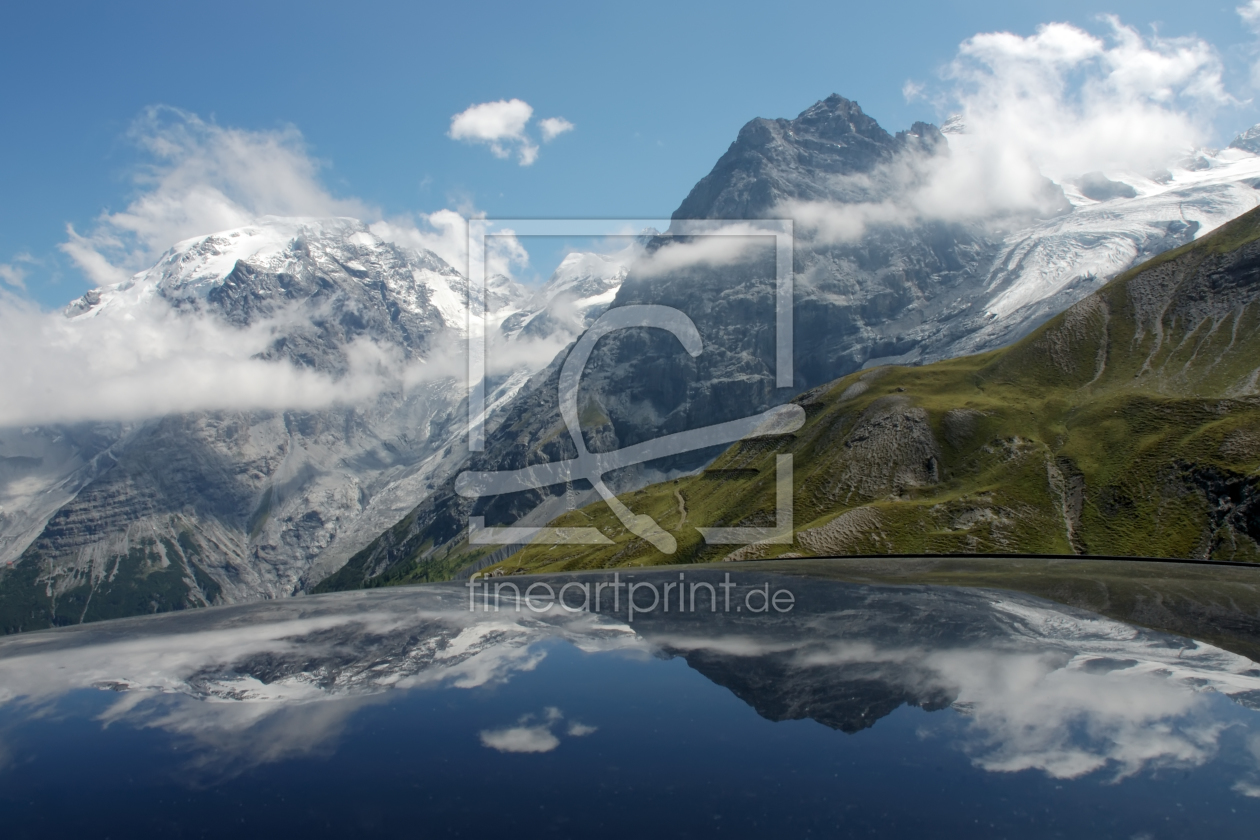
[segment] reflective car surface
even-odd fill
[[[1049,561],[883,561],[877,574],[857,560],[638,570],[628,574],[521,577],[321,596],[134,619],[14,636],[0,641],[0,799],[7,814],[6,837],[69,836],[154,837],[286,833],[314,836],[501,836],[508,833],[617,836],[1114,836],[1119,837],[1244,836],[1260,816],[1260,667],[1249,658],[1257,612],[1247,600],[1260,578],[1180,564],[1083,562],[1063,571],[1080,590],[1051,599],[1025,589],[1056,587]],[[1194,626],[1196,610],[1231,630],[1210,642],[1166,628]],[[1070,605],[1101,593],[1107,604],[1098,611]],[[985,585],[943,584],[972,575]]]

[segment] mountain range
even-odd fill
[[[10,629],[296,594],[323,577],[410,509],[457,462],[466,416],[460,361],[449,350],[462,348],[467,334],[467,280],[435,254],[386,243],[355,219],[268,219],[248,227],[179,243],[153,268],[117,286],[90,291],[64,311],[72,330],[93,319],[140,321],[154,308],[187,320],[207,319],[239,331],[264,331],[264,345],[257,356],[328,377],[364,393],[346,404],[317,410],[195,412],[127,422],[87,423],[4,430],[0,470],[6,486],[0,519],[5,531],[0,608]],[[546,285],[531,291],[500,275],[488,281],[488,321],[517,325],[504,333],[501,355],[517,363],[495,373],[488,398],[491,412],[526,383],[537,344],[563,346],[601,311],[625,271],[613,257],[567,260]]]
[[[248,227],[180,242],[153,267],[124,283],[88,292],[64,311],[69,322],[121,318],[156,302],[182,317],[267,333],[259,358],[354,384],[387,359],[403,372],[330,409],[195,411],[123,422],[63,424],[0,430],[0,624],[10,631],[124,615],[403,581],[444,579],[513,551],[467,545],[468,516],[480,515],[488,525],[543,524],[590,502],[590,487],[572,485],[473,501],[454,493],[454,476],[463,469],[508,469],[575,456],[558,411],[557,384],[565,347],[608,307],[661,303],[687,313],[703,338],[704,353],[693,359],[655,331],[628,330],[603,338],[587,366],[580,393],[585,440],[592,451],[605,451],[783,404],[840,377],[986,352],[1018,340],[1140,260],[1183,246],[1260,203],[1260,161],[1244,136],[1230,150],[1197,152],[1160,173],[1088,173],[1045,186],[1045,214],[1000,221],[913,221],[872,227],[856,240],[829,239],[800,227],[795,249],[795,361],[792,387],[775,384],[773,250],[753,241],[733,264],[668,262],[696,242],[669,229],[612,254],[571,254],[544,286],[532,291],[501,275],[488,282],[488,323],[508,363],[487,382],[489,413],[485,452],[466,452],[466,387],[458,354],[467,333],[467,279],[435,254],[386,242],[367,225],[348,219],[263,219]],[[888,134],[852,101],[832,95],[792,120],[753,120],[672,215],[676,221],[779,218],[795,201],[840,208],[884,198],[899,187],[880,175],[907,160],[932,161],[967,139],[960,123]],[[708,450],[608,476],[616,492],[635,492],[660,479],[697,481],[719,451]],[[1072,544],[1065,531],[1063,549],[1098,551],[1096,544]],[[1156,553],[1192,551],[1172,542]],[[894,368],[881,382],[909,374]],[[1060,482],[1074,487],[1070,468]]]
[[[774,388],[773,254],[749,248],[737,265],[697,265],[660,274],[631,270],[612,305],[663,304],[688,313],[703,339],[704,351],[694,360],[661,331],[625,330],[603,338],[586,366],[579,397],[587,448],[606,451],[751,414],[850,373],[891,364],[923,363],[1002,347],[1088,295],[1133,262],[1187,242],[1260,203],[1254,180],[1260,160],[1243,150],[1211,156],[1203,152],[1175,172],[1091,178],[1128,186],[1123,195],[1100,200],[1086,197],[1073,185],[1045,184],[1051,216],[1004,234],[981,222],[886,225],[850,242],[798,236],[795,249],[795,383],[793,389]],[[907,155],[946,155],[949,137],[922,123],[896,136],[885,133],[851,101],[832,96],[792,120],[753,120],[675,213],[673,218],[771,217],[792,201],[828,200],[840,208],[872,198],[853,189],[855,172],[866,191],[880,170]],[[508,550],[467,544],[467,518],[481,515],[487,525],[546,525],[564,508],[581,509],[592,499],[582,486],[563,486],[475,500],[460,498],[450,481],[323,583],[320,590],[442,579],[499,562]],[[558,362],[507,411],[505,421],[467,465],[472,471],[510,470],[577,456],[558,414]],[[634,491],[655,480],[693,475],[721,453],[711,450],[609,476],[618,492]],[[531,549],[525,565],[580,553],[582,565],[647,561],[619,535],[613,548]],[[698,539],[693,526],[730,524],[728,515],[690,520],[689,534]],[[558,520],[571,526],[602,506]],[[1145,553],[1178,553],[1169,545]],[[661,251],[686,244],[657,243]]]

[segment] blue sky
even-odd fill
[[[494,3],[462,4],[326,3],[45,3],[8,4],[0,31],[0,111],[0,263],[21,268],[26,295],[46,307],[60,305],[94,285],[61,249],[68,223],[89,232],[101,212],[122,210],[144,190],[135,179],[152,161],[152,148],[136,141],[135,122],[151,105],[171,106],[217,126],[253,132],[300,132],[302,146],[319,164],[318,178],[328,193],[387,217],[472,207],[493,217],[667,217],[752,116],[791,117],[833,91],[855,99],[890,132],[919,119],[941,121],[942,72],[968,37],[1003,30],[1028,37],[1043,23],[1062,21],[1103,36],[1108,12],[1147,37],[1197,37],[1214,48],[1231,101],[1201,117],[1212,142],[1220,144],[1260,119],[1251,74],[1257,38],[1235,11],[1236,4],[1110,2],[1004,3]],[[535,141],[541,117],[562,117],[576,127],[542,146],[534,164],[521,167],[518,154],[501,160],[485,145],[451,139],[451,118],[473,104],[517,98],[533,107]],[[903,91],[907,80],[924,86],[924,96],[908,101]]]

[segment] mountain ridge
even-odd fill
[[[554,525],[594,524],[615,543],[607,547],[531,546],[499,565],[536,571],[783,556],[982,553],[1096,554],[1260,561],[1260,215],[1258,208],[1194,243],[1174,249],[1130,270],[1007,349],[911,368],[881,368],[851,375],[807,392],[795,400],[810,417],[794,435],[736,444],[699,475],[646,488],[622,499],[631,509],[654,517],[679,540],[679,556],[666,557],[622,533],[598,504],[555,521]],[[766,524],[774,515],[774,457],[795,456],[796,526],[793,545],[757,544],[734,549],[703,544],[695,526]]]
[[[1179,196],[1176,177],[1166,185],[1145,180],[1135,198],[1102,203],[1073,192],[1074,210],[1002,241],[970,226],[932,223],[915,229],[874,229],[859,243],[837,246],[796,243],[796,392],[821,385],[841,372],[894,363],[919,362],[1002,346],[1091,292],[1134,259],[1191,241],[1212,222],[1260,203],[1252,187],[1228,180],[1260,169],[1260,160],[1240,152],[1241,157],[1181,175],[1207,190]],[[584,435],[591,452],[618,448],[671,432],[732,419],[790,398],[773,387],[773,337],[755,325],[772,323],[772,261],[757,251],[738,265],[713,271],[681,270],[657,277],[630,272],[613,305],[660,304],[684,311],[698,326],[706,348],[694,362],[682,357],[673,339],[632,330],[604,337],[587,367],[579,402],[591,407]],[[873,129],[856,104],[836,95],[807,110],[796,120],[752,120],[712,171],[685,200],[673,217],[722,215],[713,209],[731,203],[754,217],[786,196],[810,194],[782,184],[794,180],[815,196],[827,183],[801,177],[795,162],[811,155],[828,156],[833,169],[871,169],[927,135],[929,154],[941,153],[939,131],[923,125],[897,136]],[[465,543],[468,516],[484,516],[487,525],[543,525],[555,518],[558,506],[584,505],[581,488],[569,487],[473,501],[459,498],[448,483],[318,587],[318,591],[443,578],[502,558],[510,548],[474,549]],[[512,469],[575,456],[555,405],[559,361],[538,375],[534,386],[509,410],[500,436],[487,437],[487,451],[469,460],[470,470]],[[713,451],[657,467],[657,476],[691,472],[718,455]],[[818,122],[827,138],[857,138],[858,158],[842,165],[846,146],[816,142]],[[618,492],[642,486],[652,474],[644,469],[612,479]],[[1138,207],[1136,221],[1113,235],[1104,225],[1113,226],[1123,206]],[[756,207],[749,205],[748,182],[769,184]],[[1004,294],[1015,299],[1001,316],[989,310]],[[1054,273],[1062,263],[1081,274],[1065,281]],[[755,178],[734,164],[752,158]],[[764,170],[777,160],[789,162],[768,177]],[[829,198],[870,198],[842,190]],[[1031,297],[1016,294],[1021,287],[1032,287]]]
[[[462,348],[466,335],[467,280],[435,254],[387,243],[356,219],[271,218],[249,226],[186,240],[167,252],[153,268],[117,285],[90,291],[63,312],[70,328],[110,320],[123,325],[157,312],[158,323],[208,324],[228,339],[247,335],[260,361],[315,372],[333,383],[348,383],[364,395],[328,407],[191,411],[119,423],[54,425],[6,431],[0,438],[0,476],[11,490],[0,513],[7,539],[0,575],[0,619],[11,629],[296,594],[328,573],[405,512],[458,460],[465,414],[459,364],[445,362],[442,355]],[[501,320],[527,303],[528,292],[506,277],[491,277],[491,317]],[[528,354],[515,354],[494,385],[491,400],[507,401],[532,375]],[[523,339],[504,338],[514,348],[536,340],[567,342],[567,319]]]

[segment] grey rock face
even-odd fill
[[[1102,172],[1091,172],[1084,175],[1078,180],[1077,185],[1083,195],[1097,201],[1106,201],[1118,198],[1135,198],[1137,194],[1136,190],[1130,185],[1108,179]]]
[[[403,390],[389,389],[359,405],[329,410],[204,412],[110,427],[63,455],[50,445],[32,457],[16,453],[33,435],[5,432],[3,463],[15,471],[33,457],[58,487],[24,508],[16,539],[9,541],[10,556],[47,598],[47,617],[59,623],[143,611],[146,599],[118,601],[119,576],[128,576],[127,558],[144,558],[144,577],[166,573],[175,592],[160,607],[281,597],[295,593],[321,561],[336,566],[356,549],[354,525],[368,530],[356,538],[364,542],[410,507],[429,473],[441,467],[434,455],[453,436],[452,417],[462,391],[451,380],[437,379]],[[381,241],[354,220],[272,220],[182,244],[149,271],[120,286],[90,292],[66,311],[67,318],[125,317],[137,296],[157,295],[186,318],[210,318],[244,329],[269,319],[279,325],[262,355],[339,378],[348,375],[353,342],[372,341],[406,362],[431,358],[435,347],[457,343],[465,324],[443,301],[466,294],[464,278],[432,254],[409,251]],[[0,581],[0,600],[24,597],[13,580]],[[35,439],[58,433],[66,441],[68,430],[36,431]],[[26,616],[26,626],[39,626],[39,618]]]
[[[700,180],[674,214],[674,219],[743,219],[762,218],[783,199],[819,200],[836,198],[828,177],[865,173],[890,160],[902,148],[914,145],[932,151],[944,141],[936,127],[917,122],[912,130],[894,138],[851,101],[834,94],[792,119],[755,119],[746,124],[710,174]]]
[[[1260,154],[1260,125],[1256,125],[1248,129],[1236,137],[1230,144],[1230,148],[1238,149],[1256,154]]]
[[[118,423],[102,424],[85,423],[66,426],[33,427],[0,430],[0,567],[12,564],[38,535],[52,515],[99,475],[115,463],[113,448],[132,431],[128,425]]]

